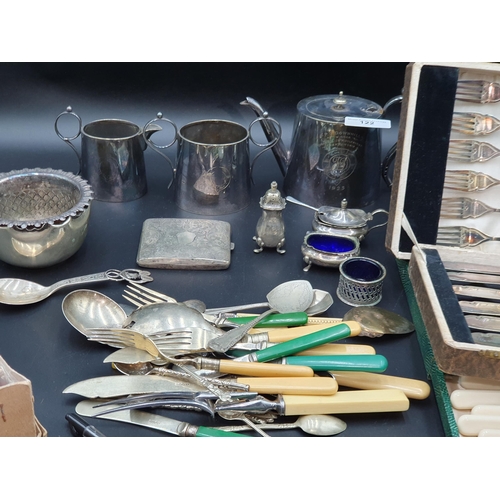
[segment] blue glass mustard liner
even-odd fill
[[[427,374],[433,385],[435,395],[445,433],[449,437],[458,437],[460,436],[453,411],[444,375],[437,365],[425,326],[420,312],[409,276],[408,269],[409,262],[405,260],[396,259],[396,261],[409,306]]]

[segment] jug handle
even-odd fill
[[[370,215],[373,220],[373,216],[379,213],[384,213],[388,216],[389,216],[389,212],[387,210],[383,209],[378,209],[376,210],[372,211]],[[388,224],[388,218],[384,223],[378,224],[371,227],[370,226],[366,234],[372,230],[373,229],[380,227],[382,227]]]
[[[252,162],[250,168],[250,176],[252,179],[253,168],[256,161],[262,154],[272,148],[280,141],[282,132],[282,128],[279,122],[270,116],[266,115],[267,116],[258,117],[250,123],[248,130],[249,130],[249,136],[252,142],[257,146],[264,148],[257,153]],[[269,122],[277,126],[275,128],[275,133],[274,137],[270,139],[268,143],[260,143],[255,140],[252,135],[252,127],[257,123],[264,123],[269,124]]]
[[[382,177],[386,185],[390,188],[392,187],[392,180],[388,178],[388,173],[390,166],[394,160],[396,155],[397,147],[397,142],[389,149],[382,163]],[[385,114],[389,107],[397,103],[401,103],[403,99],[403,95],[401,94],[390,99],[386,103],[383,108],[383,117]]]
[[[79,115],[73,112],[72,107],[68,106],[65,111],[59,114],[56,118],[54,125],[55,131],[58,137],[70,146],[73,150],[78,158],[79,168],[77,175],[80,175],[82,170],[82,159],[77,149],[71,141],[75,140],[80,136],[82,128],[82,121]],[[59,130],[58,126],[58,122],[61,117],[66,115],[71,115],[77,118],[79,126],[78,133],[71,137],[67,137],[62,134]]]
[[[170,166],[172,171],[172,178],[167,188],[168,190],[174,181],[176,176],[176,170],[172,162],[168,156],[161,151],[163,149],[167,149],[173,145],[177,140],[178,133],[178,129],[174,122],[166,118],[164,118],[162,113],[158,111],[157,117],[151,120],[144,126],[143,131],[143,137],[145,142],[150,145],[151,148],[159,154],[164,157]],[[159,145],[153,142],[148,135],[151,136],[148,129],[150,125],[159,121],[163,121],[169,123],[174,129],[175,134],[173,140],[169,143],[165,145]]]
[[[289,159],[289,155],[281,139],[281,128],[280,130],[280,135],[273,148],[273,153],[276,159],[281,172],[284,177],[286,175]],[[251,108],[258,117],[263,118],[268,118],[269,116],[268,112],[264,110],[260,103],[251,97],[246,97],[240,104]],[[266,136],[269,141],[273,140],[277,134],[275,127],[274,128],[271,122],[261,121],[261,125]]]

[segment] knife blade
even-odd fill
[[[500,290],[492,289],[484,287],[465,286],[459,285],[453,285],[453,290],[457,295],[462,296],[467,296],[479,298],[484,298],[489,299],[500,300]]]
[[[65,388],[62,393],[76,394],[88,398],[112,398],[122,396],[161,393],[177,393],[196,394],[205,389],[193,383],[184,383],[171,380],[167,377],[150,375],[131,376],[121,375],[113,375],[82,380]],[[256,392],[260,394],[304,394],[331,395],[336,393],[338,389],[337,381],[327,377],[243,377],[232,379],[237,383],[245,387],[247,391]],[[154,381],[148,380],[155,377]]]
[[[485,302],[479,301],[458,301],[463,313],[480,314],[495,316],[500,316],[500,304],[496,303]]]
[[[489,316],[475,315],[465,315],[466,322],[469,327],[474,328],[485,331],[500,332],[500,318],[493,317]]]
[[[132,424],[157,430],[182,437],[249,437],[242,434],[232,432],[228,432],[203,426],[198,426],[171,418],[139,410],[122,410],[107,414],[96,416],[96,414],[102,411],[102,408],[94,408],[97,403],[95,400],[85,400],[78,403],[75,410],[78,415],[116,421]]]
[[[443,265],[447,271],[468,272],[487,274],[494,275],[500,275],[500,267],[485,264],[481,264],[469,262],[458,262],[443,261]]]
[[[500,275],[493,275],[476,273],[468,272],[453,272],[449,271],[448,276],[451,281],[467,283],[492,284],[500,284]]]

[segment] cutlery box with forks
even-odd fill
[[[455,198],[468,198],[479,201],[495,208],[500,208],[500,186],[493,185],[483,190],[471,190],[474,174],[485,173],[495,179],[500,179],[500,157],[477,162],[479,143],[487,142],[491,150],[500,149],[500,131],[486,134],[471,134],[472,130],[481,131],[477,124],[469,119],[471,114],[490,115],[500,117],[500,103],[486,103],[465,101],[462,92],[463,81],[491,82],[495,88],[500,84],[500,63],[413,63],[407,66],[391,195],[389,221],[386,238],[386,248],[396,256],[413,314],[426,366],[435,386],[444,380],[444,374],[481,377],[500,380],[500,347],[476,343],[462,306],[462,300],[473,301],[484,300],[459,294],[449,274],[449,270],[500,273],[500,242],[488,241],[473,246],[466,230],[458,231],[456,242],[451,239],[456,227],[470,228],[492,236],[500,236],[500,213],[490,212],[477,217],[447,212],[447,206],[453,197],[452,204],[457,204]],[[452,180],[457,174],[451,171],[468,171],[468,191],[458,190]],[[500,289],[500,285],[489,285],[465,282],[460,284]],[[472,159],[464,155],[476,155]]]

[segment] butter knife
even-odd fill
[[[496,275],[484,274],[468,272],[457,272],[449,271],[448,276],[451,281],[469,283],[492,284],[500,284],[500,275]]]
[[[472,315],[466,315],[465,318],[467,323],[469,327],[485,331],[496,332],[500,332],[500,318],[490,317],[492,316]]]
[[[107,414],[103,414],[98,416],[96,414],[101,412],[103,408],[95,408],[96,404],[96,400],[83,400],[76,407],[76,413],[82,416],[92,417],[128,423],[161,431],[170,434],[183,437],[249,437],[244,435],[203,426],[198,426],[167,417],[138,410],[122,410]]]
[[[500,303],[494,303],[478,301],[458,301],[463,313],[486,315],[495,316],[500,316]]]
[[[500,300],[500,290],[491,289],[484,287],[478,287],[457,285],[453,285],[453,290],[457,295],[462,296],[466,296],[496,300]]]
[[[65,394],[77,394],[87,398],[111,398],[119,396],[137,394],[143,394],[159,392],[176,392],[197,393],[206,389],[201,386],[188,380],[181,380],[159,375],[113,375],[93,378],[77,382],[65,388],[62,392]]]
[[[80,381],[64,389],[63,393],[72,393],[88,398],[113,398],[122,396],[167,393],[184,394],[188,395],[199,393],[205,389],[191,382],[175,381],[163,376],[146,375],[134,376],[117,375],[94,378]],[[335,379],[328,377],[241,377],[233,379],[235,383],[240,385],[244,390],[255,392],[259,394],[274,394],[333,395],[338,391],[338,384]]]

